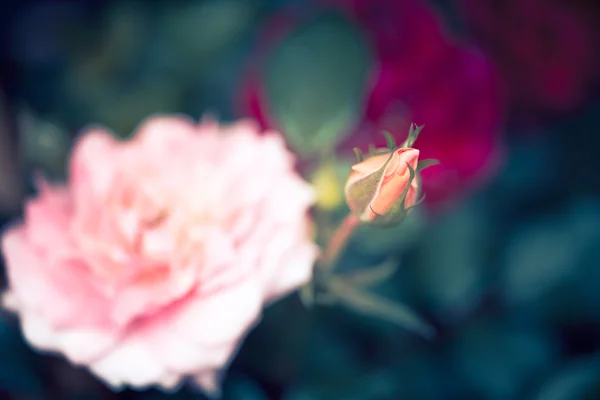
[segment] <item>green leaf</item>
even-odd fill
[[[347,135],[360,116],[370,59],[366,44],[361,36],[352,24],[336,14],[323,14],[305,24],[290,34],[272,54],[268,64],[266,80],[268,103],[274,118],[294,149],[303,155],[313,155],[330,151]]]
[[[397,260],[391,258],[376,266],[367,268],[338,276],[347,284],[353,286],[361,286],[361,287],[377,285],[383,282],[389,278],[396,272],[398,264]]]
[[[331,277],[328,283],[328,287],[338,300],[342,304],[354,310],[374,317],[378,317],[389,321],[411,331],[418,333],[427,338],[432,338],[435,334],[433,327],[428,324],[409,308],[403,304],[397,303],[371,293],[366,292],[346,283],[339,278]]]

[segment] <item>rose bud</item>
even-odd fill
[[[384,225],[396,224],[402,221],[410,209],[419,203],[420,181],[417,172],[428,166],[435,164],[436,160],[428,160],[419,162],[419,150],[411,147],[423,127],[411,126],[408,138],[400,148],[396,148],[393,138],[388,134],[388,149],[372,150],[369,156],[364,160],[360,150],[356,149],[358,163],[353,166],[345,187],[345,196],[350,209],[363,222]]]

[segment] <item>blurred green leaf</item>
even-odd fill
[[[485,289],[486,275],[490,270],[490,259],[489,254],[491,245],[488,212],[479,202],[469,202],[437,219],[422,236],[423,240],[419,243],[416,260],[418,265],[406,272],[412,275],[409,279],[412,281],[411,290],[428,304],[441,320],[450,321],[466,314],[476,306]]]
[[[427,222],[425,214],[421,206],[412,210],[401,223],[385,229],[375,226],[363,225],[359,227],[356,232],[355,237],[352,241],[353,245],[358,251],[372,255],[397,254],[411,247],[420,239]]]
[[[64,174],[65,163],[71,146],[71,138],[68,132],[63,128],[49,121],[42,119],[27,108],[23,108],[19,113],[19,122],[22,156],[28,167],[41,170],[46,174],[52,177],[62,177]]]
[[[223,395],[223,400],[268,400],[268,396],[262,390],[257,383],[248,378],[244,377],[245,378],[232,377],[227,383]]]
[[[391,258],[379,265],[355,271],[341,275],[341,278],[347,283],[354,286],[369,286],[376,285],[385,281],[391,277],[397,269],[398,261]]]
[[[420,334],[426,337],[432,337],[435,333],[432,327],[408,307],[403,304],[391,301],[387,299],[357,288],[337,277],[331,277],[328,283],[328,287],[339,303],[364,314],[385,319],[402,327]]]
[[[197,75],[200,69],[204,70],[207,63],[214,62],[218,55],[229,46],[234,45],[239,38],[249,27],[255,15],[259,1],[255,2],[249,2],[242,0],[209,0],[211,1],[176,3],[167,3],[162,15],[162,32],[165,36],[166,41],[180,58],[180,67],[186,75]]]
[[[304,155],[322,154],[329,151],[350,132],[350,129],[360,115],[370,59],[365,43],[352,24],[335,14],[324,14],[293,31],[273,53],[268,65],[266,80],[268,105],[273,115],[294,149]]]
[[[534,300],[569,277],[573,271],[572,269],[580,246],[569,238],[571,233],[564,225],[555,221],[544,221],[536,226],[527,227],[520,232],[508,246],[506,266],[504,270],[504,275],[505,294],[509,302],[520,304],[524,301]]]
[[[343,377],[344,381],[339,383],[339,379],[333,380],[327,386],[325,383],[315,386],[303,386],[291,391],[284,399],[287,400],[360,400],[391,399],[396,398],[399,384],[397,377],[391,372],[385,369],[374,372],[365,372]]]
[[[495,400],[516,399],[525,398],[521,395],[528,384],[546,373],[552,367],[555,360],[557,351],[551,336],[542,329],[525,327],[519,324],[514,324],[509,320],[501,320],[497,318],[486,318],[481,320],[473,322],[459,333],[455,343],[454,352],[455,358],[454,365],[471,388],[479,393],[480,398]]]
[[[541,389],[535,399],[538,400],[560,400],[583,399],[597,399],[600,394],[600,364],[598,359],[586,360],[568,366],[550,379]]]
[[[590,251],[596,248],[600,242],[600,236],[597,227],[600,222],[600,207],[594,202],[577,201],[571,204],[564,214],[545,219],[522,230],[513,239],[507,249],[507,259],[504,274],[505,295],[510,303],[522,306],[525,302],[538,300],[541,296],[550,295],[556,295],[554,289],[565,287],[575,287],[580,276],[589,281],[589,275],[583,271],[586,259]],[[597,287],[592,290],[597,292]],[[556,308],[551,311],[556,313]]]

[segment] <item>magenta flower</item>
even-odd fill
[[[590,94],[594,84],[600,77],[600,31],[597,25],[598,13],[588,9],[575,1],[530,0],[526,1],[508,0],[502,2],[487,0],[462,0],[462,10],[475,37],[479,41],[486,52],[490,54],[501,71],[510,91],[511,101],[517,106],[529,110],[551,112],[562,112],[571,110],[580,105]]]
[[[423,189],[430,205],[452,198],[489,177],[499,163],[501,150],[498,143],[498,135],[503,122],[504,106],[503,97],[496,74],[487,59],[475,49],[454,42],[445,31],[441,19],[430,9],[417,0],[322,0],[325,5],[348,15],[366,34],[375,51],[377,58],[372,89],[365,94],[366,106],[362,120],[352,136],[341,147],[345,150],[355,146],[364,148],[371,143],[381,146],[386,142],[380,131],[386,130],[393,134],[398,141],[402,140],[412,122],[426,125],[427,133],[419,142],[421,157],[439,159],[440,165],[423,171]],[[260,70],[266,53],[298,22],[290,17],[276,17],[272,25],[266,24],[263,42],[259,43],[254,65],[248,72],[240,97],[240,113],[258,119],[264,128],[275,125],[263,92]]]

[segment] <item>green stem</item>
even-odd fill
[[[349,214],[335,231],[327,247],[324,255],[322,259],[323,267],[327,269],[332,269],[335,265],[344,249],[354,230],[359,224],[360,222],[358,218],[352,214]]]

